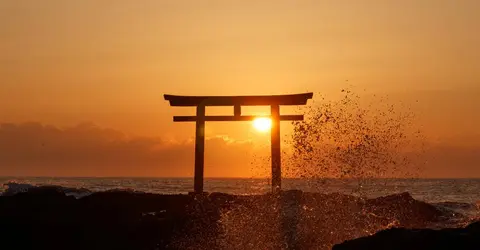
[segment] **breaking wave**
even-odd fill
[[[12,196],[21,193],[25,193],[31,191],[46,189],[52,189],[63,193],[68,196],[72,196],[78,199],[92,194],[92,191],[84,188],[73,188],[54,185],[50,185],[38,186],[26,183],[9,182],[4,184],[3,185],[5,190],[2,194],[2,196]]]

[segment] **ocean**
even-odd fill
[[[476,204],[480,201],[480,179],[375,179],[365,180],[343,179],[282,179],[283,190],[297,189],[306,192],[329,193],[342,193],[373,198],[398,193],[407,192],[411,194],[413,198],[430,203],[443,203],[441,202]],[[85,192],[95,192],[116,189],[127,189],[141,192],[167,194],[178,194],[191,192],[193,188],[193,178],[101,178],[79,177],[72,178],[52,177],[0,177],[0,183],[4,183],[0,188],[0,193],[5,192],[12,183],[26,185],[15,185],[20,187],[27,185],[40,186],[51,185],[77,189],[81,189]],[[270,191],[270,184],[268,179],[243,178],[205,178],[205,191],[244,195],[266,193]]]

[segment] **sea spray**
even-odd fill
[[[270,194],[239,198],[231,207],[223,210],[218,222],[222,229],[219,241],[222,249],[329,249],[335,244],[341,243],[345,240],[371,235],[380,230],[395,226],[418,227],[424,227],[429,223],[441,220],[442,213],[434,207],[426,203],[416,201],[407,193],[369,200],[350,195],[310,193],[293,190],[281,192],[278,196]]]
[[[290,152],[286,154],[283,169],[286,176],[314,179],[324,178],[355,179],[358,183],[358,189],[353,191],[357,194],[361,194],[362,185],[374,178],[409,177],[416,177],[422,168],[422,164],[418,161],[423,151],[423,137],[421,132],[414,124],[415,115],[402,103],[392,104],[387,97],[376,96],[367,99],[349,90],[341,90],[342,98],[328,102],[324,97],[319,99],[312,105],[304,109],[305,120],[293,122],[293,131],[291,139],[287,141]]]
[[[283,159],[282,169],[284,177],[304,178],[320,192],[327,178],[344,179],[349,183],[355,179],[358,185],[350,192],[358,196],[312,194],[304,193],[300,202],[291,202],[292,198],[284,192],[279,198],[245,206],[239,206],[222,213],[220,222],[224,230],[224,244],[226,249],[296,249],[292,244],[298,244],[309,249],[329,249],[333,244],[338,243],[347,238],[355,238],[372,234],[380,230],[402,224],[394,210],[392,214],[377,211],[374,206],[362,206],[362,197],[366,197],[363,187],[376,178],[401,177],[415,177],[422,168],[416,158],[423,152],[423,138],[421,132],[413,127],[414,114],[404,107],[400,109],[393,104],[388,104],[387,99],[380,97],[369,103],[362,102],[361,97],[349,90],[341,90],[343,97],[336,101],[327,101],[323,97],[319,102],[302,110],[306,115],[304,121],[293,122],[293,131],[292,136],[283,152]],[[255,164],[269,162],[269,158],[256,159]],[[266,167],[270,164],[260,164]]]

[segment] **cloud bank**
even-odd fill
[[[9,176],[25,175],[30,176],[193,176],[194,146],[193,141],[174,142],[155,137],[145,137],[129,136],[119,131],[112,129],[101,128],[93,124],[80,124],[74,127],[60,128],[39,123],[7,124],[0,124],[0,175]],[[244,156],[252,155],[253,147],[249,142],[234,141],[225,136],[206,139],[206,176],[245,176],[250,168],[250,159]]]
[[[114,129],[102,128],[93,124],[86,123],[64,128],[33,122],[20,124],[6,123],[0,124],[0,176],[138,176],[161,177],[186,177],[193,176],[194,153],[194,145],[192,140],[179,142],[165,140],[159,137],[143,137],[127,135]],[[448,138],[429,144],[421,154],[418,160],[425,163],[423,169],[419,174],[422,177],[452,178],[457,177],[480,177],[480,136],[470,135],[466,137]],[[270,175],[268,166],[258,166],[266,163],[254,158],[260,155],[269,155],[269,150],[255,148],[252,142],[236,141],[226,137],[215,137],[206,139],[205,175],[211,177],[262,177]]]

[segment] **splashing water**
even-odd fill
[[[293,154],[287,168],[287,172],[291,175],[312,178],[323,178],[327,177],[340,178],[359,178],[363,179],[391,177],[407,177],[416,174],[419,166],[414,166],[411,156],[407,155],[408,150],[416,150],[421,153],[421,133],[411,127],[414,115],[409,112],[402,111],[393,104],[388,104],[386,98],[375,98],[372,102],[362,103],[361,97],[348,90],[342,90],[344,97],[338,101],[332,101],[328,102],[324,99],[317,105],[309,107],[306,111],[306,121],[294,122],[294,130],[291,143],[293,150]]]
[[[424,217],[435,216],[436,211],[420,203],[416,204],[426,210],[411,215],[416,218],[409,222],[399,214],[404,212],[400,207],[413,201],[410,196],[399,196],[392,199],[394,205],[381,203],[369,205],[362,192],[362,186],[375,178],[404,177],[415,177],[422,167],[415,158],[423,152],[422,136],[419,131],[413,128],[414,115],[408,111],[402,111],[391,104],[387,104],[387,98],[378,98],[369,103],[364,103],[359,96],[348,90],[342,90],[343,98],[337,101],[326,101],[323,97],[320,102],[304,109],[306,121],[294,122],[292,138],[287,143],[283,156],[282,173],[284,177],[302,178],[310,180],[321,191],[322,179],[334,178],[350,180],[357,179],[358,187],[351,192],[356,195],[305,193],[295,195],[295,191],[286,191],[277,198],[255,199],[222,213],[220,221],[223,228],[223,243],[226,249],[296,249],[295,244],[300,244],[305,249],[328,249],[334,244],[350,239],[372,234],[382,229],[398,226],[425,226]]]

